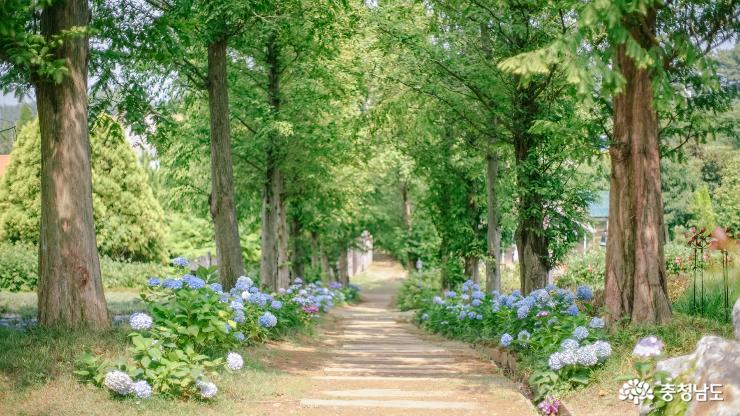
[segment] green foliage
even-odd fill
[[[35,290],[38,278],[37,270],[38,266],[38,249],[33,245],[21,243],[12,243],[0,242],[0,289],[14,291],[24,291]],[[170,268],[158,263],[147,263],[115,260],[103,255],[100,260],[103,283],[106,288],[125,287],[140,287],[148,277],[162,275],[169,272]]]
[[[740,155],[736,154],[734,158],[728,162],[722,170],[722,182],[717,188],[714,194],[714,201],[716,204],[717,224],[725,228],[729,228],[736,232],[740,231],[740,199]]]
[[[690,211],[694,219],[692,226],[696,226],[698,228],[705,228],[708,230],[713,230],[717,224],[716,217],[713,207],[708,187],[704,184],[695,192],[692,203],[689,208]]]
[[[34,251],[33,247],[20,244],[10,244],[0,242],[0,289],[16,292],[34,290],[38,281],[37,270],[38,266],[37,251]]]
[[[701,275],[697,276],[697,283],[696,294],[694,294],[692,280],[690,280],[688,286],[677,300],[673,304],[674,310],[688,315],[705,317],[716,322],[720,322],[731,323],[725,319],[727,315],[724,306],[724,285],[722,271],[716,267],[703,273],[703,279]],[[736,265],[729,270],[729,301],[731,310],[733,303],[740,295],[740,268]],[[732,312],[730,309],[729,318],[731,319]],[[694,303],[694,296],[696,296],[696,303]]]
[[[395,296],[395,301],[396,305],[401,311],[416,310],[420,309],[425,306],[429,299],[439,292],[440,286],[440,278],[439,271],[434,271],[430,270],[425,272],[421,281],[414,273],[405,279]]]
[[[93,184],[93,204],[98,247],[101,253],[117,259],[144,260],[164,260],[164,214],[147,183],[145,174],[137,164],[135,154],[126,140],[122,126],[109,116],[101,115],[93,124],[91,132]],[[36,243],[38,239],[38,227],[40,215],[40,138],[38,120],[26,124],[19,134],[11,156],[11,165],[0,181],[0,241]]]
[[[579,288],[576,293],[583,294],[576,304],[574,293],[563,289],[537,290],[524,299],[517,291],[510,295],[488,294],[481,291],[471,280],[458,287],[457,293],[445,292],[445,299],[426,297],[416,315],[417,322],[426,329],[453,338],[474,342],[486,342],[498,344],[516,353],[520,359],[532,366],[534,370],[529,382],[536,386],[537,399],[559,394],[575,386],[588,384],[591,380],[591,374],[597,366],[602,364],[610,352],[599,358],[598,362],[588,365],[572,363],[558,368],[550,368],[549,361],[552,355],[561,351],[563,340],[577,338],[576,331],[582,331],[578,346],[589,345],[606,338],[603,321],[593,322],[590,316],[596,313],[590,302],[590,290]]]
[[[590,285],[594,287],[602,287],[605,279],[605,249],[600,247],[592,247],[584,253],[574,253],[568,256],[564,261],[565,272],[557,281],[558,285],[565,287],[575,287],[582,284]]]

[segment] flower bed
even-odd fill
[[[195,275],[187,274],[180,278],[151,278],[141,295],[149,312],[131,315],[129,323],[134,332],[129,335],[132,345],[129,349],[130,357],[127,361],[116,365],[88,354],[79,364],[76,374],[85,381],[107,388],[116,395],[146,398],[154,394],[176,397],[210,399],[217,394],[218,388],[213,382],[221,371],[239,371],[244,365],[243,357],[235,351],[244,345],[255,344],[295,328],[310,325],[320,313],[328,312],[331,307],[357,297],[358,287],[344,288],[335,282],[329,288],[313,283],[306,284],[297,278],[290,287],[273,294],[261,291],[250,278],[241,276],[231,290],[225,292],[216,279],[215,269],[199,268]],[[184,270],[188,266],[184,259],[176,259],[172,264]]]
[[[485,341],[499,345],[531,365],[534,370],[529,380],[538,402],[551,396],[555,396],[577,385],[587,385],[592,370],[603,364],[611,354],[611,346],[605,339],[604,321],[595,315],[590,302],[593,296],[590,288],[580,285],[575,292],[552,286],[536,290],[524,297],[518,290],[506,296],[495,292],[489,294],[481,291],[479,285],[467,280],[457,291],[449,291],[427,300],[417,314],[417,322],[426,329],[451,337],[472,341]]]

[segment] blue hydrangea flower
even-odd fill
[[[458,317],[459,320],[463,320],[467,317],[467,313],[464,311],[460,311]]]
[[[249,289],[253,286],[253,281],[248,277],[244,276],[240,276],[237,280],[234,287],[236,289],[239,291],[245,291]]]
[[[144,380],[143,380],[132,383],[132,392],[137,398],[144,399],[151,397],[152,393],[152,387]]]
[[[590,346],[593,348],[595,354],[600,360],[604,360],[610,356],[612,352],[612,347],[608,342],[599,340]]]
[[[274,309],[278,309],[278,310],[282,308],[283,304],[282,302],[277,300],[273,300],[271,303],[271,307]]]
[[[561,348],[565,350],[569,350],[578,348],[579,344],[577,340],[570,338],[564,340],[561,344]]]
[[[589,301],[593,298],[593,294],[591,288],[587,286],[583,285],[577,287],[576,292],[576,297],[581,300],[584,301]]]
[[[469,300],[470,298],[471,297],[467,294],[462,294],[461,297],[462,300],[465,301]]]
[[[168,289],[173,289],[173,290],[182,288],[183,284],[182,280],[170,278],[168,278],[163,282],[162,286]]]
[[[483,319],[483,315],[481,314],[476,314],[475,319],[477,320],[481,320]]]
[[[556,290],[556,296],[563,300],[566,303],[571,303],[574,301],[575,297],[572,292],[568,290],[560,288],[559,288],[557,289]]]
[[[660,339],[655,336],[648,336],[638,341],[638,342],[633,350],[633,355],[638,357],[643,358],[655,357],[661,355],[664,344]]]
[[[589,367],[594,365],[598,363],[598,358],[595,353],[594,349],[590,346],[581,347],[575,350],[576,362],[581,365]]]
[[[547,292],[555,290],[556,286],[553,284],[548,284],[545,286],[545,290],[549,291]]]
[[[519,341],[524,342],[528,341],[530,339],[531,335],[527,330],[523,330],[518,333],[517,338]]]
[[[230,333],[232,329],[231,324],[230,326],[227,322],[226,324],[225,322],[224,327],[226,333]]]
[[[213,283],[208,286],[213,290],[213,291],[219,293],[223,291],[223,288],[221,284],[219,283]]]
[[[493,299],[491,303],[491,309],[493,313],[495,313],[499,312],[500,308],[500,304],[497,300]]]
[[[152,287],[155,287],[160,285],[161,284],[161,280],[158,278],[153,277],[148,279],[148,285]]]
[[[258,318],[258,321],[259,325],[265,328],[270,328],[276,326],[277,322],[277,318],[271,313],[270,312],[266,312]]]
[[[481,305],[481,300],[479,299],[473,299],[471,303],[472,306],[476,307]]]
[[[238,323],[244,323],[246,319],[245,316],[243,309],[237,309],[234,311],[234,315],[233,320]]]
[[[428,313],[424,313],[421,318],[423,321],[427,321],[429,319],[429,315]]]
[[[444,304],[444,300],[439,296],[435,296],[433,299],[433,303],[439,305],[440,305]]]
[[[259,293],[259,288],[255,286],[253,286],[248,289],[248,292],[252,294],[257,293]]]
[[[603,319],[598,317],[594,317],[590,320],[589,325],[589,327],[595,329],[600,329],[605,327],[605,323]]]
[[[455,298],[457,294],[453,291],[447,291],[444,293],[445,297],[450,298]]]
[[[183,257],[176,257],[176,258],[172,260],[172,264],[175,266],[184,268],[189,266],[189,263],[187,259]]]
[[[529,313],[531,307],[525,304],[526,305],[523,305],[517,309],[517,315],[518,319],[522,319],[526,318]]]
[[[206,282],[202,279],[195,276],[190,275],[186,275],[182,280],[191,289],[200,289],[205,287],[206,286]]]
[[[244,308],[244,305],[238,300],[233,300],[230,304],[230,308],[234,310],[240,310]]]
[[[242,332],[235,332],[233,335],[234,338],[239,342],[243,342],[246,338],[244,333]]]
[[[502,346],[507,347],[510,345],[513,340],[513,338],[510,334],[506,333],[501,336],[500,343]]]
[[[566,313],[569,315],[573,316],[577,316],[579,313],[579,309],[577,305],[573,304],[572,304],[566,309]]]
[[[521,297],[521,290],[517,289],[512,291],[511,296],[516,297]]]
[[[485,293],[479,290],[475,290],[471,295],[472,298],[475,299],[484,299],[485,297]]]
[[[589,333],[588,329],[582,326],[579,326],[574,329],[573,334],[572,334],[575,339],[580,341],[588,337]]]
[[[477,314],[475,312],[471,311],[469,312],[467,313],[469,314],[467,314],[470,319],[475,319]]]

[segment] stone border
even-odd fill
[[[538,413],[537,404],[534,402],[535,390],[533,386],[529,385],[526,375],[519,371],[519,361],[516,354],[500,346],[492,346],[478,343],[472,345],[476,350],[480,352],[492,361],[503,370],[506,376],[523,386],[522,393],[526,397],[533,403]],[[561,400],[558,412],[558,416],[574,416],[567,408],[564,402]]]

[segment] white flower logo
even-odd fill
[[[619,399],[632,401],[636,405],[640,404],[646,399],[652,400],[654,397],[652,388],[649,383],[637,379],[633,379],[623,384],[619,391]]]

